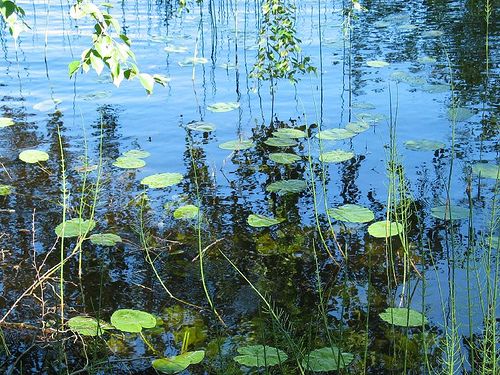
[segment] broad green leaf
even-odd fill
[[[267,227],[275,225],[280,223],[284,221],[284,219],[277,219],[268,217],[258,214],[250,214],[247,219],[248,224],[253,227]]]
[[[236,102],[219,102],[211,105],[208,105],[207,108],[209,111],[216,112],[227,112],[232,111],[239,108],[240,107],[240,103]]]
[[[173,215],[175,219],[193,219],[197,218],[199,213],[199,209],[197,206],[193,205],[186,205],[184,206],[179,207],[174,211]]]
[[[132,157],[121,156],[116,159],[114,163],[113,161],[113,166],[124,169],[134,169],[144,167],[147,163],[143,160],[138,158]]]
[[[42,101],[34,105],[33,108],[34,109],[41,112],[46,112],[54,110],[58,104],[62,102],[60,99],[56,99],[52,100],[53,99],[49,99]]]
[[[382,221],[376,222],[372,224],[368,227],[368,231],[371,236],[378,238],[384,238],[393,236],[397,235],[403,231],[403,227],[402,224],[395,222],[389,222],[384,220]]]
[[[205,58],[201,57],[192,58],[194,57],[189,57],[177,63],[182,67],[189,67],[200,64],[205,64],[209,61]]]
[[[291,193],[299,193],[303,191],[308,187],[306,181],[297,179],[290,179],[288,180],[283,180],[274,182],[270,184],[266,187],[266,191],[271,192],[277,193],[279,195],[285,195]]]
[[[179,173],[161,173],[152,175],[146,177],[141,180],[141,184],[146,185],[150,188],[164,188],[175,185],[181,182],[183,178],[183,175]]]
[[[366,62],[366,64],[367,66],[377,68],[381,68],[386,67],[390,65],[388,62],[380,60],[370,60]]]
[[[457,108],[450,108],[448,111],[448,116],[449,120],[453,121],[460,122],[466,121],[475,115],[475,113],[471,110],[467,108],[459,107]]]
[[[3,128],[8,127],[14,125],[14,121],[10,118],[6,117],[0,117],[0,128]]]
[[[367,122],[361,121],[357,121],[355,122],[351,122],[347,124],[345,128],[349,131],[355,133],[361,133],[369,129],[371,127],[370,126]]]
[[[141,332],[143,328],[152,328],[156,326],[156,318],[152,315],[146,312],[140,310],[126,309],[119,309],[114,312],[111,317],[111,324],[119,330],[124,332],[137,333]]]
[[[500,165],[485,163],[477,163],[472,166],[472,172],[476,175],[480,176],[483,178],[496,179],[500,179]]]
[[[115,246],[117,243],[122,242],[122,238],[119,236],[115,234],[111,233],[101,233],[97,234],[92,234],[89,239],[90,239],[91,243],[95,245],[106,246]]]
[[[328,215],[332,217],[337,220],[346,222],[355,223],[364,223],[369,222],[374,220],[374,213],[369,209],[358,205],[352,204],[347,204],[328,210]]]
[[[234,141],[229,141],[221,144],[218,146],[220,149],[236,151],[248,149],[253,147],[254,143],[252,141],[248,140],[232,140]]]
[[[305,138],[307,134],[303,131],[299,129],[289,128],[279,128],[278,130],[272,133],[274,137],[289,138]]]
[[[22,151],[19,155],[19,159],[27,163],[32,163],[30,164],[46,161],[49,159],[49,156],[46,152],[38,150],[24,150],[26,151]]]
[[[0,196],[6,196],[12,193],[12,187],[9,185],[4,185],[0,184]]]
[[[269,155],[269,159],[277,163],[284,164],[291,164],[293,163],[301,160],[301,157],[295,154],[287,153],[272,153],[270,154]]]
[[[205,353],[202,349],[201,351],[187,352],[176,356],[158,359],[154,360],[152,363],[153,368],[158,371],[165,374],[175,374],[180,372],[186,369],[190,365],[200,363],[204,359]]]
[[[249,367],[269,367],[277,365],[286,361],[288,358],[287,354],[281,350],[270,346],[256,345],[250,345],[252,346],[239,347],[237,350],[239,355],[234,357],[234,360],[240,364]]]
[[[452,205],[441,205],[443,206],[438,206],[431,208],[431,216],[443,220],[456,220],[465,219],[469,217],[469,210],[468,208]]]
[[[263,142],[267,145],[275,147],[293,147],[297,145],[297,142],[293,139],[289,138],[277,137],[272,137]]]
[[[320,153],[319,159],[321,162],[326,163],[338,163],[346,161],[351,159],[354,157],[354,153],[349,151],[339,150],[332,150],[334,151],[325,152],[321,154]]]
[[[409,140],[404,142],[404,146],[408,149],[414,151],[433,151],[444,148],[445,144],[441,142],[433,140],[421,139],[419,140]]]
[[[208,122],[200,121],[196,121],[198,122],[193,122],[187,125],[186,127],[190,130],[200,132],[211,132],[215,130],[216,128],[217,127],[213,124]]]
[[[152,76],[146,73],[140,73],[138,76],[141,84],[144,88],[148,94],[151,94],[153,92],[155,80],[154,79]]]
[[[55,232],[58,237],[70,238],[75,237],[79,237],[84,235],[89,232],[95,227],[96,223],[94,220],[90,219],[87,220],[79,218],[74,218],[59,224],[55,229]],[[64,229],[64,234],[62,233]]]
[[[102,330],[109,330],[115,328],[111,325],[101,320],[99,321],[95,318],[83,316],[77,316],[68,320],[67,323],[69,327],[72,331],[76,332],[84,336],[100,336],[105,332]]]
[[[343,128],[333,128],[335,129],[331,129],[320,131],[317,135],[316,133],[316,138],[324,140],[341,140],[351,138],[355,136],[357,134]]]
[[[428,322],[425,316],[419,312],[411,309],[403,308],[386,308],[385,311],[379,314],[380,318],[384,321],[388,323],[396,326],[405,327],[415,327],[422,326],[422,324],[427,324]]]
[[[354,357],[351,353],[341,353],[339,349],[335,347],[325,347],[323,348],[314,350],[305,356],[302,362],[303,367],[310,371],[317,372],[330,372],[345,368],[353,361]]]
[[[146,158],[150,156],[150,153],[146,151],[142,150],[134,149],[123,153],[123,157],[137,158],[140,159]]]

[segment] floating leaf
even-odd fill
[[[87,220],[79,218],[74,218],[59,224],[55,229],[55,232],[58,237],[70,238],[73,237],[79,237],[84,235],[89,232],[95,227],[96,223],[94,220],[90,219]],[[64,230],[64,236],[63,233],[63,228]]]
[[[91,243],[95,245],[106,246],[115,246],[117,243],[122,242],[122,238],[119,236],[115,234],[111,233],[101,233],[97,234],[92,234],[89,239],[90,239]]]
[[[443,220],[457,220],[464,219],[469,217],[469,210],[468,208],[452,205],[444,205],[431,208],[431,216]]]
[[[239,108],[240,107],[240,103],[236,102],[220,102],[207,106],[207,110],[214,112],[227,112],[232,111]]]
[[[215,130],[216,128],[214,124],[208,122],[200,121],[196,121],[198,122],[193,122],[187,125],[187,128],[194,131],[203,132],[211,132]]]
[[[440,93],[449,92],[451,88],[450,85],[446,84],[429,84],[424,87],[424,90],[430,93]]]
[[[381,68],[386,67],[390,65],[389,63],[381,60],[369,60],[371,61],[367,61],[366,64],[367,66],[377,68]]]
[[[347,204],[328,210],[328,215],[332,217],[337,220],[342,221],[353,223],[365,223],[374,220],[374,213],[369,209],[358,205],[352,204]]]
[[[355,117],[359,120],[370,124],[374,124],[386,119],[386,116],[381,114],[367,113],[360,113],[355,115]]]
[[[232,140],[234,141],[229,141],[221,144],[218,146],[220,149],[236,151],[248,149],[253,147],[254,145],[252,141],[248,140]]]
[[[263,142],[267,145],[277,147],[293,147],[297,145],[297,143],[294,139],[288,138],[276,137],[272,137]]]
[[[248,217],[247,221],[250,226],[259,228],[262,227],[267,227],[275,225],[280,223],[284,221],[284,219],[277,219],[268,217],[258,214],[250,214]]]
[[[114,163],[113,161],[113,166],[124,169],[134,169],[144,167],[147,163],[143,160],[138,158],[132,157],[121,156],[116,159]]]
[[[472,172],[477,175],[483,177],[481,178],[500,179],[500,165],[484,163],[477,163],[472,166]]]
[[[303,367],[310,371],[317,372],[325,372],[336,371],[345,368],[353,361],[354,357],[351,353],[341,353],[339,349],[335,347],[325,347],[313,351],[306,355],[302,362]]]
[[[384,220],[382,221],[376,222],[372,224],[368,227],[368,231],[371,236],[378,238],[384,238],[393,236],[397,235],[403,231],[403,227],[402,224],[395,222],[389,222]]]
[[[467,108],[461,107],[457,107],[459,108],[450,108],[448,111],[448,116],[449,120],[458,122],[462,122],[467,120],[474,116],[475,114],[473,111]]]
[[[326,163],[338,163],[346,161],[351,159],[354,157],[354,153],[349,151],[339,150],[332,150],[334,151],[325,152],[321,154],[320,153],[319,159],[321,162]]]
[[[444,148],[445,144],[441,142],[433,140],[421,139],[419,140],[409,140],[405,142],[404,141],[404,146],[408,149],[414,151],[433,151]]]
[[[427,64],[433,64],[437,62],[436,58],[428,56],[424,56],[419,58],[416,60],[420,63]]]
[[[109,91],[97,91],[85,95],[81,95],[78,97],[86,101],[91,101],[109,98],[111,96],[111,92]]]
[[[202,349],[201,351],[187,352],[176,356],[165,358],[157,359],[152,362],[152,365],[154,369],[162,373],[169,374],[175,374],[180,372],[186,369],[190,365],[200,363],[204,359],[205,353]]]
[[[126,309],[119,309],[114,312],[111,317],[111,322],[113,326],[120,330],[124,332],[137,333],[141,332],[143,328],[152,328],[156,326],[156,318],[152,315],[146,312],[140,310]]]
[[[49,155],[46,152],[38,150],[24,150],[26,151],[22,151],[19,155],[19,159],[27,163],[36,163],[46,161],[49,159]]]
[[[142,179],[140,183],[146,185],[150,188],[164,188],[175,185],[181,182],[183,178],[183,175],[179,173],[161,173],[157,174],[151,175]]]
[[[0,128],[8,127],[14,125],[14,121],[10,118],[4,117],[0,117]]]
[[[427,324],[428,322],[425,316],[419,312],[411,309],[403,308],[387,308],[381,313],[379,315],[382,320],[388,323],[396,326],[405,327],[415,327],[422,326],[422,324]]]
[[[173,215],[175,219],[192,219],[197,218],[199,213],[199,209],[197,206],[193,205],[186,205],[184,206],[179,207],[174,211]]]
[[[283,180],[272,183],[266,187],[266,191],[271,192],[277,193],[279,195],[284,195],[290,193],[299,193],[306,189],[307,185],[306,181],[302,180],[294,179],[288,180]]]
[[[349,131],[355,133],[361,133],[369,129],[371,127],[370,126],[367,122],[361,121],[358,121],[354,122],[350,122],[347,124],[345,128]]]
[[[351,108],[356,109],[371,110],[376,108],[375,105],[372,104],[367,102],[356,102],[351,105]]]
[[[74,168],[75,171],[79,173],[87,173],[97,170],[98,166],[96,165],[82,165]]]
[[[53,99],[47,99],[49,100],[45,100],[38,103],[33,106],[33,109],[37,110],[41,112],[46,112],[54,110],[58,104],[62,102],[60,99],[56,99],[52,100]]]
[[[305,138],[307,134],[303,131],[299,129],[289,128],[279,128],[278,130],[272,133],[274,137],[289,138]]]
[[[195,57],[189,57],[177,63],[182,67],[188,67],[200,64],[205,64],[209,61],[207,59],[202,57],[198,57],[194,58]]]
[[[143,150],[133,149],[134,150],[130,150],[124,153],[123,154],[124,157],[127,157],[141,159],[146,158],[150,156],[150,153],[146,151]]]
[[[81,316],[77,316],[68,320],[67,323],[69,327],[72,331],[76,332],[84,336],[99,336],[103,334],[103,330],[109,330],[114,328],[113,326],[101,320],[99,322],[96,318]]]
[[[301,160],[301,157],[295,154],[287,153],[272,153],[268,155],[270,159],[271,160],[277,163],[284,164],[291,164],[300,160]]]
[[[237,350],[240,355],[234,357],[234,360],[240,364],[249,367],[270,367],[285,362],[288,358],[285,352],[279,349],[270,346],[256,345],[250,345],[252,346],[239,347]]]
[[[177,46],[169,44],[164,49],[165,52],[170,53],[184,53],[188,51],[188,48],[183,46]]]
[[[355,136],[356,134],[346,129],[340,128],[334,128],[336,129],[331,129],[320,131],[317,135],[316,133],[316,138],[324,140],[341,140],[351,138]]]
[[[9,185],[4,185],[0,184],[0,196],[5,196],[11,194],[12,190],[12,187]]]

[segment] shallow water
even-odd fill
[[[10,308],[41,272],[60,262],[60,249],[54,229],[61,221],[62,178],[58,126],[61,133],[69,196],[67,217],[78,217],[83,185],[87,204],[91,204],[98,173],[81,174],[74,170],[88,158],[90,164],[103,163],[95,216],[97,225],[94,231],[119,233],[124,242],[112,248],[83,243],[82,275],[79,279],[77,256],[65,266],[65,318],[86,314],[108,318],[118,308],[142,309],[164,319],[164,324],[144,334],[159,353],[155,354],[135,335],[113,335],[88,343],[88,355],[96,373],[149,372],[152,357],[178,355],[185,330],[191,330],[190,349],[207,349],[207,359],[191,373],[241,373],[232,358],[238,345],[265,343],[284,348],[283,337],[277,334],[260,299],[218,250],[227,255],[260,292],[272,299],[309,348],[321,348],[329,341],[319,311],[317,272],[321,276],[328,326],[335,344],[356,357],[345,372],[361,373],[367,344],[366,373],[402,373],[405,364],[394,348],[408,347],[407,373],[426,373],[419,328],[408,336],[381,321],[378,314],[389,306],[398,305],[403,294],[415,310],[424,312],[429,322],[428,362],[438,368],[450,301],[449,279],[454,281],[459,340],[466,363],[456,366],[470,370],[466,342],[469,335],[483,333],[483,315],[477,292],[487,276],[483,260],[489,235],[499,236],[496,179],[480,179],[470,171],[477,162],[498,163],[498,29],[493,21],[489,29],[489,65],[486,71],[484,16],[479,3],[365,3],[366,12],[356,12],[347,31],[341,3],[307,1],[297,3],[296,24],[304,55],[310,56],[319,73],[302,76],[297,86],[280,80],[271,98],[268,81],[260,84],[248,76],[256,57],[258,14],[254,2],[206,2],[200,7],[190,3],[188,12],[169,2],[114,2],[111,10],[130,39],[140,70],[165,75],[171,79],[165,88],[157,87],[150,97],[136,80],[114,87],[104,72],[100,77],[93,72],[69,80],[66,66],[90,45],[90,24],[67,17],[67,4],[17,1],[25,8],[32,30],[21,35],[17,48],[5,29],[2,34],[3,57],[0,62],[1,117],[11,117],[16,125],[0,129],[0,184],[12,185],[13,193],[0,198],[1,312],[6,315],[4,333],[11,355],[3,355],[5,370],[29,373],[75,372],[85,366],[81,342],[34,329],[20,329],[15,323],[25,322],[34,327],[58,327],[58,274],[29,296]],[[392,242],[397,282],[389,281],[385,241],[370,236],[365,225],[347,225],[331,221],[345,259],[336,247],[324,209],[352,202],[372,209],[377,221],[386,218],[389,181],[387,170],[391,121],[395,125],[396,147],[414,202],[408,229],[413,266],[403,288],[402,246],[398,239]],[[226,326],[211,312],[201,283],[196,220],[174,220],[172,211],[185,203],[201,206],[201,249],[220,239],[203,257],[208,291]],[[315,135],[322,130],[342,127],[360,117],[370,123],[369,129],[347,140],[319,142]],[[298,127],[312,135],[292,148],[276,148],[263,143],[280,127]],[[430,216],[431,208],[446,203],[448,182],[450,202],[472,210],[472,220],[443,221]],[[166,171],[182,173],[183,182],[165,189],[143,189],[141,178]],[[268,184],[283,179],[306,179],[310,185],[306,192],[281,196],[265,191]],[[111,163],[131,148],[150,152],[143,169],[123,170]],[[321,164],[317,158],[321,150],[351,150],[356,157],[338,164]],[[46,151],[50,158],[42,167],[22,162],[18,153],[31,147]],[[251,212],[286,219],[283,223],[267,228],[251,228],[246,221]],[[445,145],[434,151],[415,151],[405,147],[406,140],[432,139]],[[303,160],[288,167],[269,160],[270,152],[295,152]],[[253,140],[255,147],[236,152],[220,149],[218,144],[240,138]],[[150,266],[144,236],[159,276],[174,296],[199,307],[186,306],[168,297]],[[239,102],[239,109],[223,113],[210,112],[206,107],[217,102]],[[185,126],[194,121],[212,122],[217,130],[207,133],[189,131]],[[472,111],[464,121],[449,121],[448,111],[457,107]],[[178,64],[195,53],[206,58],[208,63],[185,67]],[[318,222],[333,257],[329,257],[316,228],[314,195],[317,200]],[[290,362],[275,373],[296,373]],[[165,52],[166,46],[185,47],[187,52]],[[379,68],[366,63],[380,60],[390,64]],[[76,241],[66,240],[67,255]],[[89,206],[83,205],[84,217],[90,214]],[[61,360],[61,351],[67,354],[67,363]],[[313,196],[311,178],[317,183]],[[54,108],[51,100],[62,100]]]

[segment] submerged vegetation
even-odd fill
[[[444,4],[347,1],[341,4],[295,0],[221,1],[90,2],[59,3],[0,0],[2,57],[0,132],[0,372],[8,374],[155,374],[307,374],[311,373],[376,374],[500,374],[500,217],[497,203],[500,176],[498,106],[498,62],[492,59],[499,36],[491,0]]]

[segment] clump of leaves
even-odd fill
[[[11,35],[15,39],[17,39],[21,32],[22,32],[29,28],[23,19],[25,15],[24,9],[18,6],[14,1],[4,0],[0,0],[0,13],[1,17],[7,26]]]

